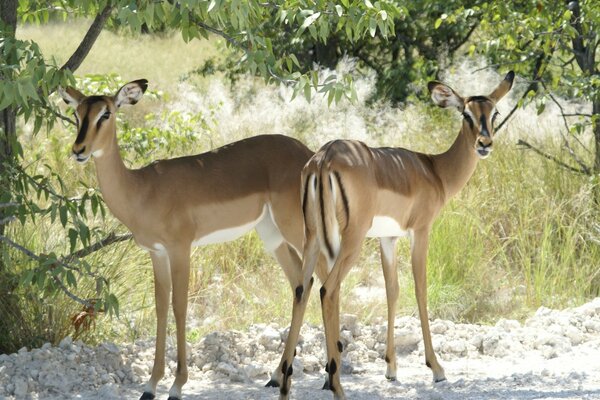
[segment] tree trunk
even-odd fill
[[[14,152],[12,146],[16,141],[16,111],[13,106],[0,111],[0,178],[6,183],[6,166],[15,162]],[[14,37],[16,30],[18,0],[2,0],[0,3],[0,20],[6,28],[2,33],[6,37]],[[0,198],[7,198],[6,193],[2,193],[9,188],[4,185],[0,187]],[[5,219],[6,207],[0,210],[0,220]],[[4,234],[5,230],[5,226],[0,223],[0,234]],[[5,268],[1,258],[0,257],[0,274]],[[4,75],[0,74],[0,79],[5,79]]]
[[[594,200],[597,206],[600,206],[600,98],[596,98],[593,102],[592,115],[592,128],[594,137],[595,153],[594,163],[592,173],[596,178],[593,194]]]

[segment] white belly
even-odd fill
[[[393,218],[386,216],[375,216],[373,219],[372,224],[366,235],[368,237],[395,237],[408,236],[409,232],[402,229],[397,221]]]
[[[230,227],[223,229],[214,231],[199,238],[193,241],[192,246],[197,246],[227,242],[234,240],[242,236],[256,227],[257,224],[264,218],[267,207],[266,204],[262,214],[255,220],[242,225]]]

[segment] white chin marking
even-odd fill
[[[482,159],[488,158],[492,151],[492,149],[487,149],[477,148],[476,151],[477,155]]]
[[[103,150],[101,149],[99,150],[95,150],[97,151],[92,152],[92,156],[96,158],[100,158],[103,154]]]

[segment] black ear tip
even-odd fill
[[[429,92],[431,93],[433,90],[439,83],[438,81],[429,81],[427,85]]]
[[[148,86],[148,80],[146,79],[140,79],[136,81],[141,88],[143,93],[144,92],[145,92]]]
[[[508,81],[512,84],[514,80],[515,74],[512,70],[508,72],[504,79]]]

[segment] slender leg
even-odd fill
[[[304,246],[303,275],[302,285],[296,292],[294,298],[291,324],[283,355],[280,364],[274,374],[279,374],[282,378],[281,383],[279,400],[288,400],[291,386],[291,376],[293,372],[292,364],[295,353],[295,349],[298,339],[300,330],[313,282],[313,273],[318,260],[320,251],[318,246],[316,234],[307,231],[306,241]]]
[[[163,250],[162,252],[150,252],[154,273],[155,305],[157,320],[157,330],[154,365],[150,379],[147,383],[140,400],[147,400],[154,399],[158,382],[164,376],[167,317],[171,291],[171,278],[168,254]]]
[[[436,383],[445,380],[445,374],[443,369],[439,363],[433,350],[427,310],[427,293],[426,270],[426,264],[429,236],[429,229],[414,231],[411,252],[413,275],[415,283],[415,290],[424,341],[426,364],[433,371],[433,378]]]
[[[310,287],[305,289],[302,277],[302,263],[296,252],[288,244],[284,243],[274,253],[275,257],[283,268],[292,288],[293,315],[296,315],[300,306],[300,298],[302,297],[304,290],[310,291]],[[286,366],[285,371],[282,371],[284,358],[282,357],[280,364],[272,374],[270,380],[265,387],[280,387],[288,368]],[[286,343],[286,348],[293,334],[289,333]],[[295,347],[295,343],[289,345]]]
[[[340,382],[342,345],[340,341],[339,310],[339,294],[341,283],[351,268],[355,263],[360,253],[360,245],[368,228],[367,226],[363,231],[356,232],[351,235],[347,235],[342,238],[340,252],[334,265],[328,277],[321,288],[320,292],[327,350],[327,359],[326,370],[328,374],[329,389],[334,393],[334,400],[343,400],[346,398]]]
[[[180,245],[175,248],[169,250],[169,256],[171,263],[171,275],[173,286],[173,310],[175,318],[176,328],[177,350],[177,369],[175,375],[175,380],[169,392],[169,396],[168,400],[180,400],[182,386],[187,382],[188,376],[186,349],[186,321],[188,297],[190,262],[190,246]]]
[[[385,360],[387,364],[386,378],[392,381],[396,381],[396,353],[394,343],[394,324],[399,288],[396,264],[396,250],[397,237],[382,237],[380,241],[381,258],[386,288],[387,303],[388,311],[388,316],[387,339]]]

